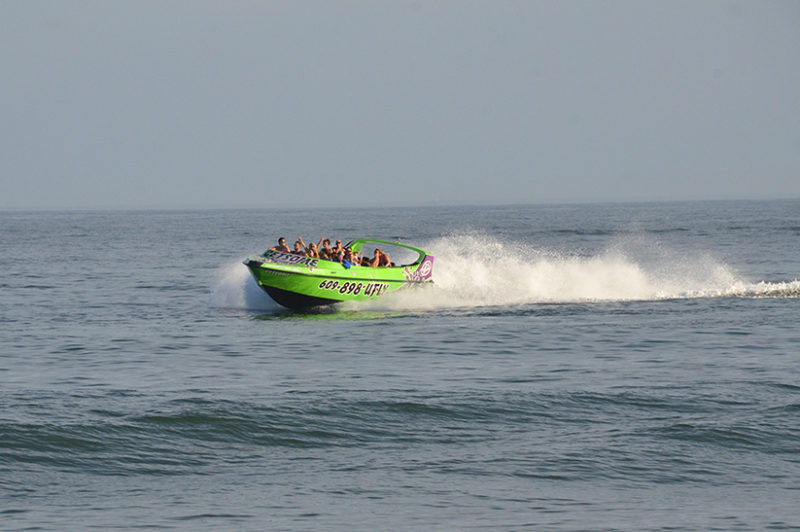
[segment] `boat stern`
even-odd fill
[[[431,281],[434,259],[432,255],[425,254],[424,257],[417,267],[412,271],[407,267],[403,269],[403,274],[408,282],[420,282]]]

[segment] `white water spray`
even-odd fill
[[[593,256],[585,256],[522,245],[510,245],[482,235],[455,235],[429,242],[426,246],[436,258],[434,269],[434,286],[429,289],[393,293],[370,304],[370,308],[415,309],[454,308],[552,303],[649,300],[704,297],[800,297],[800,282],[768,283],[750,283],[740,279],[730,267],[706,253],[686,254],[664,249],[643,237],[631,237],[615,242],[605,250]]]
[[[630,237],[616,242],[596,255],[586,256],[539,248],[532,245],[511,245],[483,235],[459,235],[447,236],[421,245],[435,256],[434,285],[420,290],[400,290],[373,301],[343,303],[340,307],[353,310],[415,310],[555,303],[650,300],[681,298],[720,297],[800,297],[800,281],[751,283],[741,279],[730,267],[706,253],[687,254],[664,249],[643,237]],[[212,307],[260,310],[280,309],[257,285],[244,265],[237,263],[223,268],[209,301]]]
[[[242,261],[223,267],[218,273],[218,280],[209,299],[209,306],[217,308],[260,310],[273,310],[279,307],[257,284]]]

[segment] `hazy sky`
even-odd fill
[[[37,208],[199,207],[512,203],[800,197],[800,2],[639,1],[317,1],[57,1],[5,0],[0,5],[0,209]]]

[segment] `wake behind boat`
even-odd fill
[[[270,249],[261,254],[249,257],[243,262],[250,270],[258,285],[280,305],[293,309],[301,309],[347,301],[361,301],[374,299],[385,294],[405,287],[416,286],[431,282],[434,257],[423,250],[394,242],[371,239],[356,239],[345,245],[360,256],[364,250],[382,245],[412,256],[405,264],[373,267],[321,259]]]

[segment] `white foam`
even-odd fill
[[[730,286],[723,290],[699,290],[687,294],[686,297],[739,297],[762,298],[800,298],[800,280],[796,279],[792,281],[780,282],[771,282],[761,281],[756,283],[736,282]]]
[[[249,270],[240,261],[226,266],[219,270],[216,282],[209,300],[209,306],[219,308],[262,310],[267,310],[279,308],[277,304],[265,293],[260,288],[250,274]]]
[[[455,235],[426,244],[435,257],[434,286],[421,290],[412,290],[393,293],[370,304],[369,308],[420,309],[515,305],[537,303],[652,300],[679,298],[732,296],[753,297],[797,297],[800,293],[800,283],[750,283],[740,279],[732,268],[707,253],[680,253],[665,249],[644,237],[630,236],[612,243],[608,248],[591,257],[538,248],[532,245],[509,245],[481,235]]]

